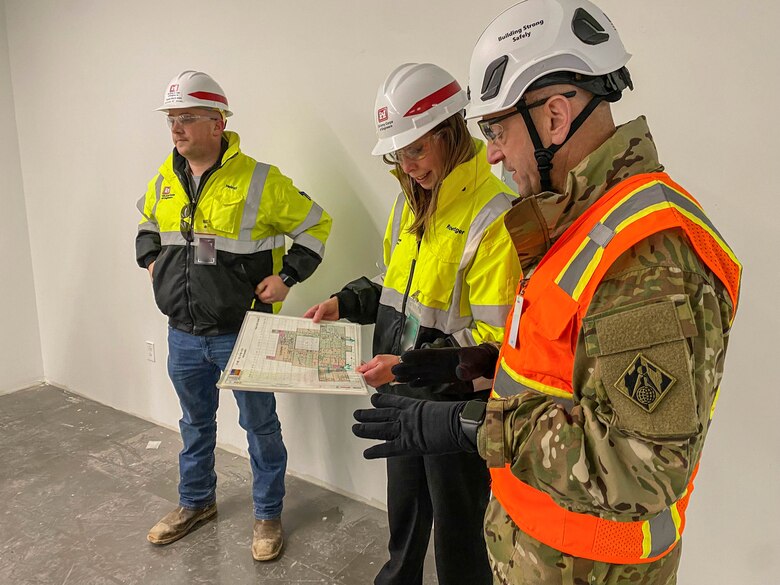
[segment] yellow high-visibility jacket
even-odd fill
[[[186,173],[186,160],[174,149],[149,184],[145,195],[139,200],[138,207],[143,216],[139,224],[136,242],[136,256],[139,266],[146,267],[154,261],[153,284],[156,302],[173,327],[197,335],[215,335],[238,331],[246,311],[253,307],[259,311],[277,312],[282,304],[266,305],[255,298],[254,288],[267,276],[281,272],[299,282],[310,276],[321,262],[332,222],[330,216],[274,166],[256,161],[240,151],[238,134],[225,131],[221,159],[202,176],[196,193],[192,193]],[[205,234],[216,243],[216,265],[195,264],[196,242],[187,243],[189,223],[194,234]],[[293,244],[285,254],[285,236],[292,238]]]
[[[350,283],[337,294],[341,316],[359,323],[376,323],[373,348],[375,354],[401,354],[405,350],[436,342],[452,346],[471,346],[486,342],[502,342],[504,326],[521,272],[516,252],[503,223],[503,216],[515,198],[510,189],[493,174],[487,161],[484,143],[475,139],[476,156],[457,167],[442,182],[432,227],[419,239],[407,230],[415,219],[403,193],[398,196],[389,218],[384,239],[385,273],[372,281],[365,277]],[[404,385],[385,386],[380,390],[411,396],[440,399],[452,399],[454,394],[490,389],[490,380],[479,379],[473,385],[467,382],[434,388],[414,389]]]

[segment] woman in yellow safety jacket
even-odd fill
[[[373,151],[391,165],[402,189],[391,211],[384,239],[384,273],[373,280],[363,277],[350,283],[331,298],[309,309],[304,315],[318,321],[345,318],[356,323],[376,323],[373,344],[374,358],[359,368],[367,383],[381,391],[434,400],[487,399],[492,382],[486,379],[424,387],[395,383],[391,369],[404,351],[426,345],[459,347],[501,342],[520,269],[516,253],[503,224],[503,215],[511,206],[513,194],[491,171],[482,142],[471,137],[461,112],[468,100],[457,81],[447,72],[433,64],[404,64],[393,71],[379,89],[375,111],[378,142]],[[391,458],[387,462],[390,559],[375,578],[376,585],[421,585],[424,560],[432,527],[439,584],[489,585],[492,581],[482,534],[482,522],[490,491],[488,472],[478,454],[460,454]]]

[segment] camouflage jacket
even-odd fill
[[[528,392],[507,399],[492,400],[478,435],[479,452],[492,466],[510,462],[512,472],[524,482],[550,495],[563,508],[620,521],[648,520],[681,498],[701,454],[721,380],[732,311],[731,301],[724,287],[695,254],[682,230],[666,230],[647,238],[622,255],[611,267],[597,289],[579,335],[573,373],[574,407],[569,413],[547,396]],[[680,546],[657,562],[643,565],[612,565],[570,557],[550,548],[520,532],[494,499],[486,516],[486,542],[499,583],[674,583]],[[564,194],[544,193],[536,196],[552,243],[592,204],[619,181],[636,174],[663,170],[644,117],[626,124],[569,173]],[[684,373],[664,398],[667,408],[658,408],[650,414],[630,401],[616,399],[618,383],[638,352],[620,350],[620,343],[635,351],[642,328],[636,309],[650,306],[660,300],[672,300],[685,338],[671,343],[654,354],[662,368]],[[607,318],[614,336],[609,352],[600,351],[595,331]],[[538,235],[525,233],[529,225],[512,225],[509,215],[506,224],[515,242],[539,240]],[[520,254],[525,274],[540,261],[539,254]],[[646,320],[657,318],[657,312],[647,311]]]

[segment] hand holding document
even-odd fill
[[[314,323],[308,319],[292,317],[249,311],[246,315],[230,360],[218,384],[219,388],[252,391],[366,395],[369,391],[362,376],[356,370],[360,363],[361,349],[361,331],[359,325],[346,322],[328,322]]]

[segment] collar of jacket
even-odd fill
[[[240,147],[240,138],[237,133],[230,131],[224,131],[221,147],[221,155],[219,161],[208,172],[218,167],[223,165],[230,159],[241,152]],[[174,148],[160,169],[161,174],[167,169],[172,169],[179,174],[183,175],[186,168],[186,161],[182,155]]]
[[[534,196],[538,214],[544,226],[527,221],[527,214],[522,213],[520,204],[529,198],[520,198],[517,203],[506,215],[505,223],[515,243],[548,239],[548,245],[552,245],[580,215],[617,183],[629,177],[642,173],[661,172],[663,167],[658,160],[658,154],[645,118],[640,117],[617,128],[616,132],[568,173],[564,193],[544,192]],[[535,238],[531,233],[523,233],[531,230],[547,230],[547,238]],[[528,257],[528,263],[521,261],[525,270],[531,265],[533,258]]]

